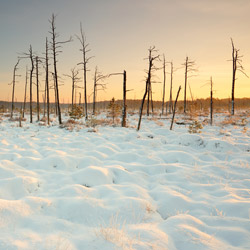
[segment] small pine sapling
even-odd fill
[[[115,100],[113,97],[108,106],[108,111],[109,109],[108,113],[110,117],[112,117],[113,123],[114,125],[115,119],[119,114],[120,112],[120,107],[116,102],[115,104]]]

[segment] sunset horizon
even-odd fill
[[[63,45],[62,50],[58,57],[58,65],[60,100],[70,100],[71,80],[65,76],[74,67],[83,70],[80,64],[81,60],[80,44],[76,37],[80,32],[80,21],[83,25],[83,29],[90,51],[88,56],[93,57],[89,62],[87,77],[87,91],[88,99],[92,100],[94,70],[97,65],[102,74],[108,74],[127,71],[127,88],[131,90],[127,94],[127,99],[141,99],[145,88],[146,71],[148,67],[147,59],[149,46],[155,46],[161,59],[154,66],[162,68],[162,56],[164,54],[167,62],[173,62],[175,72],[173,76],[173,96],[175,96],[179,86],[184,86],[184,64],[186,56],[195,61],[197,72],[188,81],[187,98],[191,100],[191,92],[194,99],[208,98],[210,94],[209,79],[213,77],[214,87],[214,97],[219,99],[230,98],[232,85],[232,48],[230,39],[232,38],[236,47],[239,51],[246,74],[250,76],[250,36],[247,31],[247,24],[250,20],[247,11],[250,5],[247,1],[211,1],[207,3],[193,0],[188,4],[184,1],[171,2],[159,0],[154,2],[148,1],[127,2],[110,0],[105,4],[100,1],[86,2],[75,0],[70,4],[65,1],[52,1],[49,7],[48,2],[30,1],[26,0],[22,5],[18,2],[4,3],[1,9],[1,30],[5,35],[3,41],[0,80],[0,101],[11,101],[13,70],[18,59],[23,53],[27,53],[30,45],[38,56],[44,57],[45,49],[45,39],[51,40],[49,19],[54,12],[56,15],[56,30],[61,35],[57,38],[62,41],[72,36],[74,41]],[[114,76],[105,80],[107,90],[98,92],[97,100],[122,99],[122,77]],[[30,63],[28,59],[21,59],[19,66],[18,73],[15,95],[15,100],[22,101],[24,97],[25,73],[26,66],[30,69]],[[250,80],[238,71],[235,92],[235,98],[250,98]],[[161,100],[163,92],[163,74],[161,68],[155,74],[152,86],[153,100]],[[170,78],[170,64],[166,65],[167,76],[166,81],[165,100],[169,100]],[[39,80],[40,86],[40,99],[42,99],[44,89],[45,73],[41,65]],[[50,72],[54,71],[52,58],[50,58]],[[81,70],[79,86],[83,88],[82,72]],[[52,75],[50,73],[49,82],[53,85]],[[178,98],[183,99],[183,91]],[[79,99],[79,92],[84,91],[79,89],[77,95]],[[34,99],[36,93],[34,87]],[[24,7],[29,5],[29,9]]]

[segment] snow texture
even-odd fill
[[[250,132],[241,126],[225,125],[205,126],[200,133],[189,134],[187,125],[175,125],[173,131],[169,130],[170,120],[164,120],[160,123],[152,119],[143,119],[141,129],[138,133],[135,129],[137,117],[129,117],[129,128],[106,126],[97,126],[93,131],[84,126],[72,131],[56,126],[41,126],[37,123],[23,122],[23,127],[18,127],[18,122],[11,122],[5,117],[0,123],[0,250],[40,250],[53,249],[57,250],[96,249],[108,250],[112,249],[199,250],[217,249],[237,250],[250,249]]]

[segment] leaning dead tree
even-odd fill
[[[20,59],[18,59],[18,60],[14,67],[13,74],[12,89],[12,98],[11,113],[11,118],[13,118],[14,105],[15,91],[16,77],[17,77],[16,73],[18,69],[17,67],[20,61]]]
[[[50,43],[53,57],[54,75],[55,86],[56,98],[55,103],[56,101],[56,108],[58,112],[58,118],[59,124],[62,124],[61,112],[60,107],[59,88],[58,78],[57,65],[57,58],[60,52],[61,52],[62,44],[68,43],[68,42],[72,41],[72,40],[71,36],[70,39],[66,41],[57,41],[58,37],[59,37],[59,33],[56,32],[55,19],[56,18],[54,14],[52,14],[52,16],[50,20],[49,21],[51,30],[49,32],[51,35],[52,36],[51,41]]]
[[[184,113],[186,113],[187,105],[187,86],[188,78],[194,75],[190,75],[190,73],[192,73],[197,72],[196,65],[195,61],[191,61],[187,56],[184,64],[182,64],[185,68],[185,76],[184,93]]]
[[[234,115],[235,108],[234,95],[235,89],[236,75],[237,71],[241,72],[242,73],[247,77],[248,77],[246,73],[244,72],[244,68],[241,63],[243,63],[242,62],[241,58],[244,56],[239,55],[239,49],[236,49],[233,42],[232,38],[231,37],[232,51],[232,60],[233,64],[232,79],[232,91],[231,108],[231,115]]]
[[[141,121],[143,110],[144,103],[146,98],[147,94],[149,94],[151,83],[151,79],[153,71],[157,70],[156,69],[154,66],[154,62],[155,60],[159,60],[159,55],[152,55],[158,51],[155,48],[155,46],[149,48],[149,54],[148,58],[149,64],[147,74],[145,90],[142,100],[140,109],[139,114],[139,119],[137,129],[137,131],[139,131],[141,123]]]
[[[90,53],[90,49],[88,49],[89,44],[86,41],[86,37],[82,29],[82,25],[80,22],[80,36],[76,36],[77,38],[80,42],[81,46],[80,50],[82,53],[83,60],[78,64],[82,64],[83,66],[83,74],[84,92],[84,101],[85,117],[86,121],[88,119],[88,115],[87,106],[88,106],[87,101],[87,74],[88,68],[87,70],[87,65],[89,61],[92,57],[88,57],[87,55],[89,51]]]
[[[122,127],[126,127],[127,111],[126,97],[126,93],[132,90],[127,90],[126,87],[127,75],[125,70],[124,69],[123,73],[113,73],[108,75],[108,77],[112,76],[113,75],[123,75],[123,98],[122,115],[122,121],[121,125]]]
[[[108,75],[104,75],[100,72],[98,70],[97,65],[95,69],[94,80],[93,97],[93,110],[92,114],[95,115],[96,109],[96,104],[97,94],[98,90],[105,90],[106,88],[106,84],[102,82],[108,77]]]
[[[71,109],[73,113],[74,105],[74,97],[75,89],[80,87],[76,85],[78,81],[79,82],[80,81],[80,77],[78,77],[79,73],[79,69],[78,71],[75,67],[71,69],[71,74],[69,75],[65,74],[65,76],[70,78],[72,82],[72,99],[71,101],[72,105]]]
[[[181,87],[180,85],[177,93],[176,98],[174,105],[173,113],[171,123],[170,130],[172,130],[175,116],[176,108],[179,95],[181,88]]]

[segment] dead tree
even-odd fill
[[[103,75],[100,71],[99,73],[98,69],[96,65],[94,77],[94,81],[93,98],[93,110],[92,114],[95,115],[96,109],[96,104],[97,94],[98,90],[105,90],[106,88],[106,84],[102,82],[104,81],[103,80],[109,76],[105,75]],[[101,89],[98,89],[99,88]]]
[[[26,71],[25,86],[24,99],[23,110],[22,115],[24,119],[25,110],[26,102],[27,87],[28,81],[28,70],[26,65]]]
[[[213,85],[212,76],[210,79],[210,124],[212,127],[213,123]]]
[[[126,77],[126,72],[124,69],[123,76],[123,101],[122,116],[122,127],[126,127],[127,111],[126,96],[127,91],[126,87],[127,75]]]
[[[46,43],[45,60],[45,70],[46,76],[45,80],[46,84],[46,88],[44,89],[46,89],[47,105],[47,124],[50,125],[50,109],[49,111],[50,107],[49,86],[49,59],[48,52],[49,49],[48,40],[46,36]]]
[[[40,111],[39,96],[39,62],[41,62],[41,61],[38,56],[35,57],[36,65],[36,79],[37,95],[37,119],[39,122],[40,118]]]
[[[162,115],[164,114],[164,110],[165,98],[165,93],[166,77],[166,65],[165,56],[163,53],[163,90],[162,105]]]
[[[242,62],[241,58],[244,56],[241,56],[237,53],[239,53],[239,49],[236,49],[233,42],[232,38],[231,37],[232,51],[232,59],[233,63],[232,80],[232,91],[231,108],[231,115],[234,115],[235,109],[234,95],[235,89],[236,75],[237,71],[241,72],[242,73],[247,77],[248,77],[246,73],[244,72],[244,68],[241,63],[243,63]]]
[[[13,118],[14,104],[14,100],[15,96],[14,98],[15,93],[15,89],[16,79],[17,75],[16,74],[18,68],[17,67],[20,61],[20,60],[19,58],[16,64],[15,63],[13,74],[12,89],[12,98],[11,113],[11,118]]]
[[[31,44],[28,52],[29,53],[22,53],[24,54],[20,57],[18,58],[23,59],[27,58],[30,59],[31,63],[31,67],[29,76],[30,78],[30,123],[34,122],[33,121],[32,108],[32,90],[33,78],[34,64],[34,60],[35,60]]]
[[[149,64],[147,74],[145,90],[142,100],[140,109],[139,114],[139,119],[137,129],[137,131],[139,131],[141,123],[142,114],[143,112],[143,108],[146,97],[150,90],[151,81],[152,73],[156,68],[154,66],[154,61],[159,59],[159,55],[154,56],[153,53],[157,52],[157,50],[155,50],[155,46],[149,48],[149,54],[148,58]]]
[[[81,92],[79,92],[79,106],[81,106]]]
[[[32,83],[33,85],[32,81],[34,68],[34,61],[32,49],[32,47],[30,44],[30,51],[29,49],[31,63],[30,78],[30,123],[34,122],[33,121],[32,108]]]
[[[126,127],[126,122],[127,112],[126,95],[127,91],[128,92],[132,90],[127,90],[126,87],[126,83],[127,77],[125,69],[123,73],[113,73],[108,75],[108,77],[112,76],[113,75],[123,75],[123,99],[122,116],[122,121],[121,125],[122,127]]]
[[[172,95],[173,78],[174,69],[173,68],[173,62],[171,61],[170,65],[171,65],[170,80],[170,88],[169,103],[169,113],[172,113],[173,111]],[[167,107],[166,105],[166,109],[167,111]]]
[[[89,44],[86,43],[86,37],[82,29],[82,25],[80,22],[80,36],[76,36],[77,38],[80,42],[81,46],[80,50],[82,53],[83,58],[82,62],[78,63],[83,65],[83,74],[84,92],[84,101],[85,117],[86,121],[88,118],[87,105],[88,107],[87,100],[87,74],[88,68],[87,70],[87,65],[89,61],[92,57],[88,57],[87,55],[89,51],[90,53],[90,49],[88,49]]]
[[[55,75],[52,71],[53,81],[53,87],[52,88],[54,89],[55,101],[55,114],[57,117],[58,113],[57,98],[56,84],[55,77]]]
[[[186,60],[184,64],[181,65],[184,65],[185,69],[185,76],[184,93],[184,113],[186,113],[187,105],[187,92],[186,94],[187,90],[187,82],[189,77],[194,76],[189,74],[195,72],[198,70],[194,67],[196,67],[196,65],[195,61],[190,61],[188,57],[186,57]]]
[[[72,41],[71,36],[69,40],[65,41],[57,41],[57,39],[59,36],[60,35],[56,32],[55,19],[56,18],[54,14],[52,14],[52,16],[49,22],[51,26],[51,31],[48,32],[52,35],[52,39],[50,43],[53,56],[54,75],[55,84],[56,98],[56,103],[58,114],[58,118],[59,124],[62,124],[61,112],[60,107],[59,88],[58,78],[57,67],[57,58],[60,52],[62,52],[60,49],[62,48],[62,44],[68,43],[68,42]]]
[[[176,98],[174,105],[173,114],[171,122],[170,130],[172,130],[173,126],[173,124],[175,116],[176,108],[179,95],[181,88],[181,86],[179,86],[179,87]]]
[[[65,76],[70,78],[72,82],[72,101],[71,99],[72,107],[72,111],[73,113],[74,105],[74,93],[76,88],[78,88],[80,87],[75,84],[80,81],[80,78],[78,77],[79,73],[79,69],[78,71],[75,67],[71,69],[71,75],[67,75],[67,73]]]

